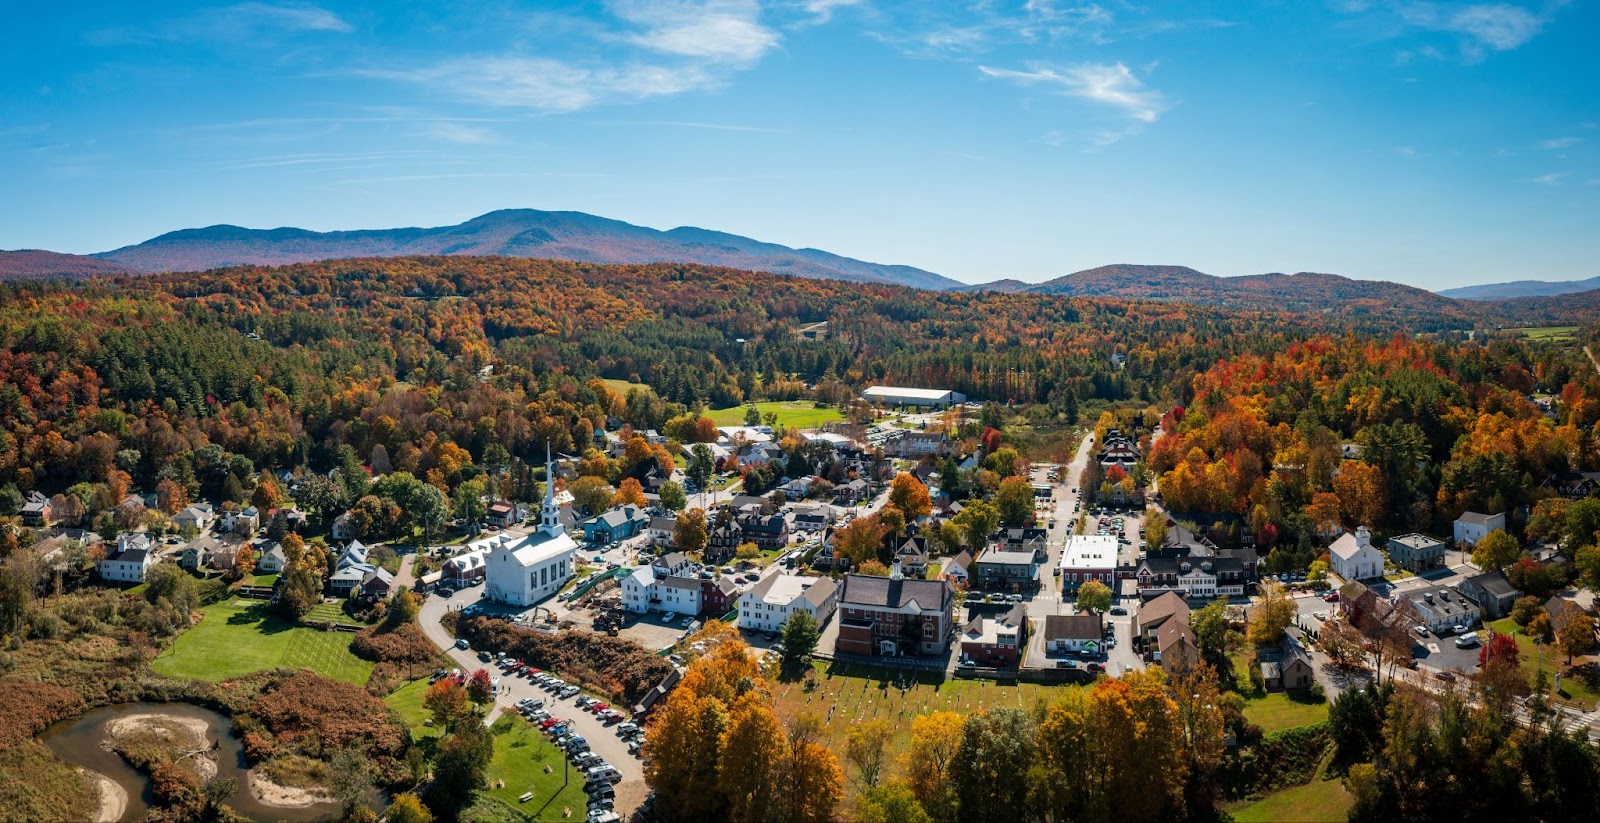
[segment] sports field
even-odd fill
[[[265,669],[281,667],[309,669],[330,678],[364,685],[375,665],[354,655],[349,649],[352,633],[328,632],[299,627],[269,611],[267,602],[235,598],[202,608],[203,620],[179,638],[151,664],[155,671],[168,676],[212,681],[219,681]]]

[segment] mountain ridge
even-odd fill
[[[1480,301],[1496,301],[1529,297],[1548,297],[1585,292],[1600,289],[1600,276],[1581,280],[1565,281],[1522,280],[1460,287],[1441,290],[1437,294],[1459,300]]]
[[[812,248],[797,249],[724,232],[685,226],[663,231],[581,212],[509,209],[490,212],[455,225],[320,232],[292,227],[253,229],[227,224],[176,230],[137,244],[96,254],[91,257],[146,271],[195,271],[234,265],[273,265],[368,256],[457,255],[494,255],[553,258],[595,263],[694,263],[809,277],[946,289],[963,285],[952,279],[911,266],[871,263]]]

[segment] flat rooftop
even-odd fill
[[[1116,537],[1109,535],[1075,535],[1066,542],[1058,567],[1065,570],[1090,570],[1114,568],[1118,561],[1118,543]]]

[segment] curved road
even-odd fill
[[[618,769],[624,778],[616,786],[616,811],[626,819],[648,794],[641,761],[629,753],[626,745],[615,733],[615,726],[608,726],[593,715],[583,711],[571,700],[559,701],[526,678],[502,676],[498,669],[478,661],[475,651],[465,651],[455,648],[455,639],[439,622],[449,608],[457,608],[477,602],[483,591],[481,584],[461,591],[449,598],[428,596],[419,611],[419,621],[427,637],[466,672],[470,673],[480,668],[489,668],[491,675],[500,676],[503,690],[489,716],[490,721],[502,711],[515,712],[515,704],[525,697],[544,701],[545,707],[554,717],[567,720],[587,741],[594,752]],[[581,783],[582,777],[574,770],[573,780]]]

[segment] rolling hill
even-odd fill
[[[0,280],[9,279],[71,278],[134,273],[129,267],[113,262],[85,256],[30,249],[31,250],[0,251]]]
[[[492,212],[454,226],[323,232],[292,228],[263,230],[224,225],[175,231],[136,245],[94,255],[101,260],[146,271],[195,271],[240,264],[273,265],[359,257],[427,255],[494,255],[559,259],[595,263],[695,263],[809,277],[946,289],[961,285],[957,281],[913,267],[870,263],[814,249],[798,249],[690,226],[661,231],[583,213],[519,209]]]
[[[1584,280],[1570,281],[1548,281],[1526,280],[1470,286],[1441,290],[1438,294],[1455,299],[1475,301],[1493,301],[1529,297],[1547,297],[1571,294],[1600,289],[1600,276]]]
[[[1357,280],[1333,274],[1315,273],[1282,274],[1276,273],[1230,277],[1213,276],[1184,266],[1116,264],[1081,271],[1028,287],[1027,292],[1040,294],[1164,300],[1235,309],[1282,310],[1317,313],[1337,309],[1379,314],[1432,312],[1444,317],[1461,316],[1467,307],[1458,301],[1418,288],[1390,282]]]

